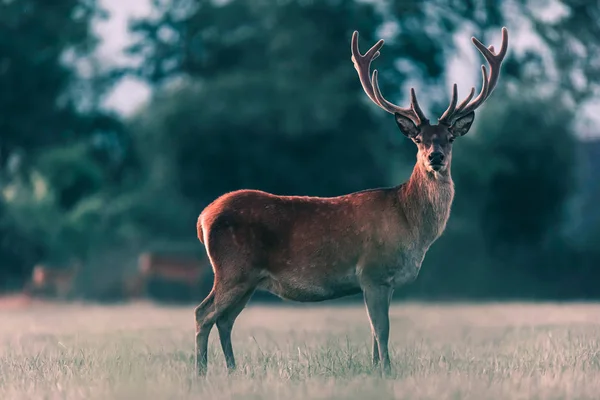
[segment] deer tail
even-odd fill
[[[204,244],[204,239],[203,241],[204,234],[202,226],[202,217],[201,215],[198,219],[197,224],[197,233],[199,241],[203,244]]]

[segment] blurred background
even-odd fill
[[[469,134],[455,143],[452,169],[457,192],[447,232],[431,247],[417,281],[397,292],[397,298],[435,299],[594,299],[600,297],[600,97],[600,5],[597,1],[379,0],[38,0],[0,0],[0,287],[5,293],[17,291],[99,301],[111,301],[147,297],[160,301],[200,301],[212,286],[212,273],[195,230],[197,215],[215,198],[231,189],[254,188],[281,194],[333,196],[373,187],[396,185],[410,177],[417,148],[397,130],[393,117],[371,103],[363,92],[349,56],[352,31],[360,31],[359,44],[363,53],[381,37],[387,41],[373,67],[379,69],[381,89],[387,99],[406,106],[411,85],[433,121],[448,105],[452,83],[457,82],[462,99],[474,85],[479,92],[483,59],[469,40],[472,35],[499,48],[502,25],[509,28],[509,50],[496,91],[480,110]]]

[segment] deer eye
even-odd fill
[[[449,139],[450,144],[451,143],[455,141],[455,137],[451,136]]]
[[[421,143],[421,139],[417,138],[412,139],[414,140],[414,142],[418,144]]]

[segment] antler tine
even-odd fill
[[[358,46],[358,31],[353,31],[351,47],[352,53],[352,60],[355,68],[358,73],[361,84],[368,97],[379,107],[392,114],[398,113],[411,119],[418,125],[428,121],[419,105],[413,90],[411,88],[411,106],[407,108],[400,107],[388,101],[383,97],[379,88],[377,80],[378,72],[374,69],[372,80],[370,74],[370,65],[373,60],[379,56],[379,52],[385,41],[381,39],[363,55],[361,55]]]
[[[363,89],[367,95],[374,103],[383,108],[381,104],[379,104],[373,92],[372,84],[370,78],[370,63],[380,55],[379,51],[384,43],[383,39],[380,40],[365,53],[365,55],[361,55],[358,45],[358,31],[354,31],[352,36],[351,47],[352,55],[351,59],[358,74]]]
[[[448,111],[451,107],[439,119],[440,123],[448,123],[475,110],[484,103],[491,94],[495,87],[499,78],[500,71],[502,62],[506,55],[508,47],[508,32],[506,27],[502,27],[502,42],[499,53],[495,54],[493,45],[487,47],[480,42],[477,38],[472,37],[472,42],[488,62],[490,70],[489,78],[485,66],[482,66],[483,83],[482,88],[478,96],[470,102],[474,92],[474,87],[471,91],[470,95],[463,101],[451,112]],[[451,105],[454,100],[452,98]]]
[[[469,102],[473,97],[475,92],[475,87],[472,87],[470,92],[468,96],[458,105],[457,109],[463,109]]]
[[[378,71],[374,69],[372,79],[373,87],[375,96],[378,101],[385,110],[393,114],[397,113],[411,119],[417,125],[419,125],[428,122],[419,106],[413,87],[411,89],[411,106],[408,108],[403,108],[392,103],[385,99],[381,93],[378,83]]]
[[[473,110],[480,106],[487,98],[490,92],[490,84],[488,78],[487,70],[484,65],[481,66],[482,74],[482,88],[478,96],[470,103],[466,103],[462,102],[461,105],[464,107],[456,109],[456,114],[464,115],[471,111],[464,112],[470,108]]]
[[[439,119],[439,121],[446,121],[448,116],[454,113],[458,99],[457,98],[457,86],[456,82],[453,86],[451,101],[449,106]],[[474,92],[474,88],[473,91],[471,92]]]
[[[490,71],[489,78],[485,79],[486,84],[485,93],[483,86],[480,95],[475,98],[472,103],[465,105],[463,109],[458,110],[457,114],[461,116],[477,109],[491,94],[495,87],[498,80],[501,66],[501,64],[507,52],[508,40],[508,34],[507,30],[504,26],[502,29],[502,42],[500,50],[497,55],[492,52],[493,46],[490,50],[476,38],[472,36],[472,41],[476,47],[484,57],[490,66]],[[486,74],[485,66],[482,66],[482,72],[485,77]]]
[[[417,116],[419,119],[421,124],[428,123],[428,120],[421,108],[418,102],[414,88],[410,88],[411,98],[411,108]]]

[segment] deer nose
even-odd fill
[[[442,163],[444,159],[444,154],[441,152],[431,152],[428,158],[430,162],[433,163]]]

